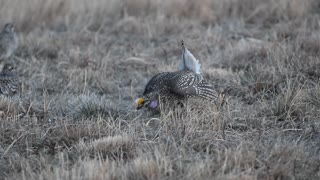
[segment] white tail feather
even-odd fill
[[[201,65],[200,63],[187,48],[185,48],[183,40],[182,41],[182,51],[181,62],[179,68],[179,70],[191,70],[195,72],[197,74],[201,74]]]

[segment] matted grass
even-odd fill
[[[197,1],[185,0],[109,0],[27,0],[2,0],[0,4],[0,26],[13,21],[19,34],[20,46],[12,60],[17,66],[17,70],[23,82],[22,99],[0,98],[0,179],[244,179],[320,179],[320,85],[320,61],[319,57],[320,39],[320,4],[315,0],[204,0]],[[193,100],[183,109],[167,109],[159,114],[154,114],[145,110],[136,111],[134,100],[140,96],[148,80],[158,72],[177,70],[180,56],[180,42],[183,38],[188,48],[202,64],[204,77],[226,96],[226,103],[222,108],[204,101]]]

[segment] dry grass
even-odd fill
[[[16,24],[21,45],[12,61],[17,63],[19,75],[24,83],[22,99],[0,98],[0,179],[244,179],[320,179],[320,112],[320,72],[319,54],[320,42],[320,3],[315,0],[204,0],[197,1],[185,0],[109,0],[94,0],[89,2],[85,0],[12,0],[0,2],[0,25],[10,22]],[[218,90],[225,93],[227,102],[223,109],[198,100],[191,101],[185,109],[166,110],[157,115],[147,111],[134,111],[134,100],[142,93],[144,86],[151,77],[159,72],[176,70],[180,53],[179,43],[183,38],[188,47],[202,63],[204,75]]]

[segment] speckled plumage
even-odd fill
[[[0,34],[0,60],[8,58],[15,52],[18,47],[18,40],[16,32],[14,30],[14,26],[11,24],[9,23],[5,25],[1,33]]]
[[[14,69],[12,65],[10,64],[6,64],[3,68],[2,72],[0,72],[0,94],[6,96],[14,96],[19,94],[20,92],[20,82],[19,78],[13,70]]]
[[[147,84],[143,93],[143,105],[147,105],[149,108],[153,109],[158,108],[160,104],[171,104],[177,101],[182,101],[191,97],[198,97],[203,98],[209,100],[216,100],[216,92],[211,85],[206,82],[203,77],[201,73],[201,64],[194,57],[184,46],[183,41],[182,43],[183,47],[182,52],[182,62],[179,68],[181,70],[174,72],[168,72],[160,73],[154,76]]]

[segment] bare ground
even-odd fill
[[[320,84],[320,3],[315,0],[202,0],[198,1],[182,0],[165,1],[135,0],[111,1],[95,0],[91,1],[79,0],[32,0],[26,1],[14,0],[4,1],[0,2],[0,23],[15,22],[19,34],[20,46],[15,56],[11,59],[17,66],[23,85],[22,99],[1,98],[0,105],[1,114],[0,127],[0,179],[240,179],[244,180],[259,179],[320,179]],[[166,110],[156,115],[144,110],[136,112],[134,101],[142,92],[147,81],[158,72],[175,71],[179,62],[180,50],[179,42],[183,39],[193,54],[201,61],[205,78],[216,87],[218,92],[225,93],[227,102],[223,107],[197,100],[192,101],[185,109]]]

